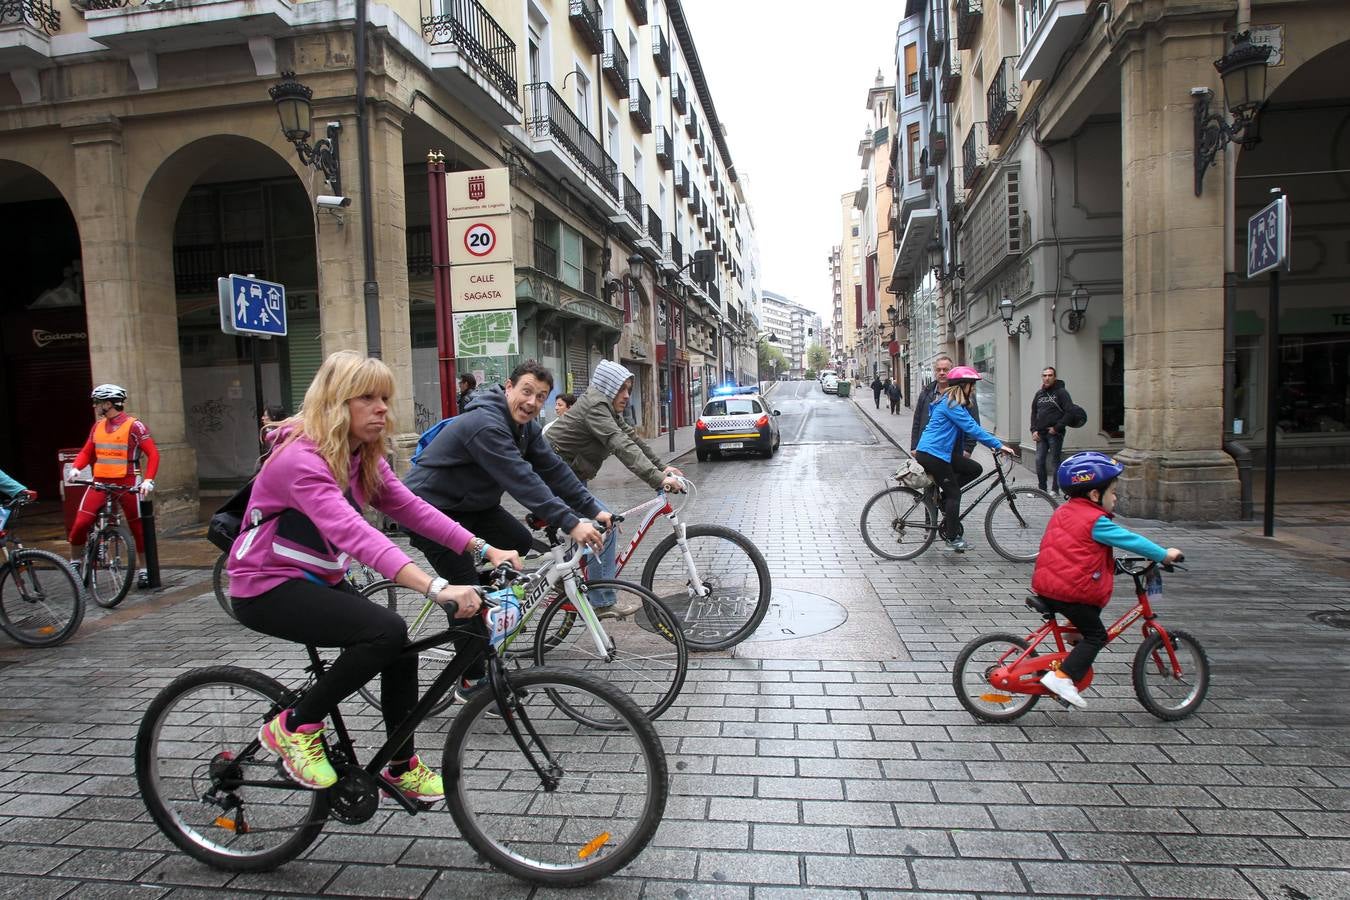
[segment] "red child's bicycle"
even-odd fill
[[[1038,596],[1027,597],[1026,605],[1043,616],[1044,624],[1025,639],[1009,633],[984,634],[969,642],[958,655],[953,672],[953,686],[963,707],[978,719],[991,722],[1009,722],[1027,713],[1044,694],[1067,706],[1067,702],[1051,694],[1039,681],[1046,672],[1059,666],[1081,635],[1070,625],[1061,624]],[[1165,721],[1179,720],[1193,713],[1203,701],[1209,685],[1209,663],[1204,649],[1195,637],[1179,629],[1164,629],[1152,607],[1162,597],[1160,569],[1171,572],[1174,567],[1140,558],[1123,558],[1116,561],[1116,571],[1134,578],[1138,603],[1107,629],[1108,645],[1141,618],[1143,641],[1133,658],[1132,679],[1136,697],[1147,711]],[[1091,668],[1075,685],[1081,693],[1091,683],[1095,674]],[[1046,640],[1052,640],[1054,652],[1044,653]]]

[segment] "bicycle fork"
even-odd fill
[[[691,590],[691,596],[698,597],[706,597],[710,592],[700,579],[686,538],[686,527],[683,522],[674,521],[673,525],[677,543],[683,559],[688,577],[688,584]]]
[[[574,577],[567,577],[564,586],[565,593],[581,617],[595,645],[598,656],[607,662],[612,662],[615,655],[613,642],[604,631],[598,617],[585,594],[578,586],[578,580]]]

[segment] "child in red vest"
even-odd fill
[[[1041,682],[1049,691],[1080,708],[1087,706],[1074,683],[1084,677],[1108,638],[1100,613],[1111,597],[1115,569],[1112,547],[1159,562],[1173,562],[1183,554],[1176,548],[1165,549],[1111,521],[1117,498],[1115,483],[1124,468],[1113,459],[1098,452],[1081,452],[1063,461],[1057,471],[1057,483],[1069,500],[1055,511],[1042,539],[1032,579],[1032,590],[1046,601],[1046,607],[1066,618],[1082,636],[1059,668],[1046,673]]]

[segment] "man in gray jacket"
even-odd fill
[[[915,400],[910,447],[911,454],[916,450],[929,419],[931,405],[946,386],[948,374],[953,367],[952,358],[944,354],[940,354],[934,360],[934,380],[924,386]],[[969,411],[976,423],[981,422],[977,399],[972,395]],[[973,437],[964,436],[964,455],[969,457],[974,449],[976,442]]]
[[[630,399],[635,376],[620,364],[603,359],[594,370],[589,386],[566,415],[556,420],[544,436],[557,454],[585,485],[596,476],[606,458],[613,454],[626,467],[654,490],[682,492],[681,471],[673,466],[668,466],[640,439],[623,415]],[[611,529],[602,552],[600,578],[614,578],[616,547],[614,533]]]

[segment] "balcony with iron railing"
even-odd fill
[[[697,186],[691,183],[687,200],[691,212],[696,214],[701,201],[700,192]]]
[[[987,92],[987,117],[989,141],[993,143],[1002,143],[1002,138],[1015,121],[1017,107],[1021,97],[1021,89],[1016,68],[1018,57],[1009,56],[1003,59]]]
[[[930,123],[928,139],[928,150],[931,164],[936,167],[946,159],[948,148],[948,139],[947,120],[946,116],[937,116]]]
[[[175,245],[172,250],[175,291],[182,295],[212,293],[216,291],[217,279],[221,272],[249,272],[266,279],[269,271],[267,247],[262,240],[192,245]]]
[[[634,23],[639,26],[647,25],[649,20],[647,4],[646,0],[627,0],[627,4],[634,19]]]
[[[662,243],[663,224],[661,219],[653,208],[649,206],[646,209],[646,224],[647,234],[658,246]]]
[[[670,91],[671,103],[676,112],[682,115],[686,113],[687,109],[687,95],[684,83],[682,79],[679,75],[672,75],[670,81]]]
[[[49,0],[0,0],[0,29],[16,26],[42,32],[49,37],[61,30],[60,13]]]
[[[604,49],[602,57],[602,74],[613,86],[619,97],[626,99],[629,95],[629,63],[620,38],[613,30],[605,30],[604,35]]]
[[[964,50],[973,49],[982,19],[982,0],[955,0],[957,24],[956,28],[957,40],[957,47]]]
[[[653,131],[651,99],[638,79],[634,79],[630,81],[629,99],[629,107],[630,117],[639,132],[649,134]]]
[[[614,177],[618,165],[604,150],[599,141],[548,82],[539,82],[525,85],[528,111],[525,128],[533,139],[550,139],[557,143],[584,172],[594,178],[611,197],[617,200],[618,194]]]
[[[516,45],[509,35],[477,0],[441,0],[439,6],[444,12],[440,15],[422,17],[422,32],[425,40],[431,45],[454,44],[466,56],[485,78],[514,103],[518,103],[518,86],[516,78]]]
[[[987,127],[985,122],[977,122],[972,124],[963,142],[962,150],[963,175],[966,191],[974,191],[987,168],[989,159],[988,150]]]
[[[671,47],[665,31],[660,24],[652,25],[652,53],[657,72],[662,76],[669,76],[671,69]]]
[[[921,102],[926,103],[932,98],[933,78],[930,70],[927,66],[923,66],[918,73],[919,77],[919,94]]]
[[[415,225],[406,227],[405,236],[405,243],[408,277],[413,279],[430,277],[433,273],[430,230],[430,225]]]
[[[593,297],[599,297],[598,287],[599,285],[599,275],[596,270],[587,268],[583,270],[583,292]]]
[[[684,162],[678,162],[675,167],[675,172],[674,187],[677,194],[681,197],[687,198],[691,190],[692,186],[688,169]]]
[[[960,87],[962,72],[961,57],[958,49],[952,44],[945,59],[941,79],[941,87],[940,94],[943,101],[950,104],[955,100]]]
[[[919,89],[919,73],[916,71],[905,74],[905,95],[917,93]]]
[[[682,267],[684,263],[683,251],[682,244],[674,232],[664,232],[663,253],[673,261],[676,267]]]
[[[655,129],[656,157],[662,169],[668,171],[673,168],[675,156],[675,149],[670,131],[662,126]]]
[[[640,230],[643,220],[643,211],[644,207],[640,193],[630,178],[625,174],[617,173],[615,178],[616,186],[623,208],[634,224]]]
[[[540,240],[534,240],[533,245],[533,267],[537,270],[554,278],[559,277],[558,258],[558,250]]]
[[[569,0],[569,19],[584,42],[594,54],[601,52],[604,46],[603,41],[602,17],[598,4],[593,0]]]
[[[702,130],[700,133],[700,141],[702,144],[701,164],[705,174],[710,176],[714,173],[713,156],[711,145],[706,142],[705,134]]]
[[[946,37],[941,7],[936,6],[929,12],[926,36],[927,40],[927,58],[930,65],[936,67],[940,62],[946,45]]]
[[[685,121],[685,126],[686,134],[697,143],[699,135],[699,125],[697,112],[697,108],[691,105],[688,111],[688,115]]]

